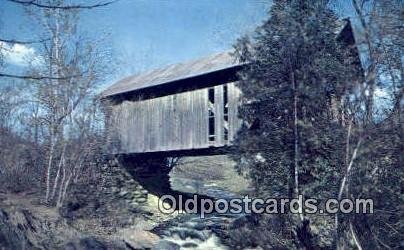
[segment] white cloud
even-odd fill
[[[5,62],[8,63],[18,66],[27,66],[30,64],[37,65],[41,63],[41,59],[40,58],[37,54],[34,48],[25,45],[17,44],[12,45],[1,42],[0,43],[0,50]]]

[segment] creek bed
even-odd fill
[[[223,239],[227,237],[226,233],[227,229],[233,221],[245,215],[242,214],[217,214],[219,213],[206,214],[204,218],[200,218],[199,214],[184,214],[177,215],[177,217],[163,223],[154,228],[152,232],[160,236],[162,239],[156,249],[209,249],[219,249],[217,250],[232,249],[223,243]],[[239,197],[217,186],[213,183],[198,181],[198,180],[182,178],[171,178],[171,184],[174,189],[180,190],[189,193],[201,194],[209,196],[213,198],[222,198],[227,199]]]

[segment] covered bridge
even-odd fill
[[[111,114],[107,125],[110,139],[114,142],[113,153],[118,154],[165,152],[205,152],[231,145],[232,141],[241,125],[241,120],[237,117],[239,99],[241,94],[236,85],[237,73],[243,66],[228,52],[224,52],[193,61],[176,64],[141,74],[127,77],[119,81],[108,88],[102,93],[104,100],[108,100]],[[342,39],[349,45],[355,44],[350,22],[346,20],[337,33],[338,39]]]
[[[151,71],[147,73],[128,77],[111,86],[103,94],[112,101],[111,109],[110,128],[111,137],[118,141],[116,149],[118,153],[136,153],[204,149],[212,147],[221,147],[229,144],[234,137],[240,125],[240,121],[237,117],[237,107],[240,95],[240,91],[235,85],[237,71],[242,67],[229,53],[225,52],[189,62],[172,65],[165,68]]]

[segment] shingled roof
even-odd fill
[[[141,90],[160,86],[187,79],[204,75],[210,73],[236,67],[243,65],[232,55],[232,51],[228,51],[216,54],[215,54],[192,61],[174,64],[147,72],[127,77],[115,83],[102,92],[102,97],[109,97],[129,92]],[[339,38],[347,29],[350,34],[352,30],[349,19],[341,19],[335,33]]]
[[[172,82],[194,77],[205,74],[230,68],[241,65],[235,58],[230,51],[227,51],[187,62],[170,65],[162,68],[157,69],[144,73],[127,77],[119,81],[103,91],[102,96],[107,97],[133,91],[154,87]]]

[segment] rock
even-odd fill
[[[10,222],[8,214],[4,211],[0,209],[0,249],[29,249],[33,246],[31,244],[26,237],[23,232],[16,227]]]
[[[138,198],[135,200],[139,203],[143,203],[147,202],[147,198]]]
[[[111,190],[112,193],[116,193],[120,192],[120,189],[116,187],[112,187]]]
[[[141,194],[134,194],[133,192],[133,196],[134,198],[138,198],[145,197]]]
[[[128,208],[128,211],[134,214],[138,214],[140,211],[139,206],[132,206]]]
[[[142,231],[148,231],[153,230],[154,227],[154,223],[151,222],[143,217],[135,217],[133,220],[133,222],[131,228],[134,229]]]
[[[120,192],[119,195],[119,196],[124,197],[128,197],[130,195],[129,192],[126,191],[124,190]]]
[[[206,226],[205,227],[204,223],[200,222],[199,223],[195,223],[197,224],[193,225],[192,229],[193,228],[196,230],[200,231],[204,230]]]
[[[136,190],[132,192],[134,195],[142,195],[141,191],[137,190]]]
[[[231,223],[230,228],[231,229],[236,229],[240,228],[244,226],[254,226],[258,224],[257,220],[254,216],[250,215],[246,215],[239,218],[238,218]]]
[[[195,230],[191,229],[181,228],[182,229],[175,230],[175,234],[177,234],[182,240],[186,240],[188,238],[194,239],[198,240],[203,241],[207,239],[206,235],[202,232]]]
[[[142,192],[140,193],[144,194],[148,194],[148,191],[144,189],[140,191]]]
[[[78,240],[67,243],[62,249],[67,250],[106,250],[107,248],[104,244],[93,237],[86,237],[88,238],[83,238]]]
[[[114,165],[118,166],[119,165],[119,161],[116,157],[114,160]]]
[[[155,234],[151,233],[151,232],[134,229],[125,229],[122,233],[122,238],[126,245],[127,244],[130,248],[137,249],[150,249],[155,247],[160,239],[160,237]]]
[[[161,240],[163,241],[159,241],[157,245],[152,249],[155,250],[179,250],[180,248],[181,247],[177,244],[173,242],[165,240]]]
[[[128,179],[130,180],[125,181],[130,184],[134,184],[136,182],[132,179]]]
[[[194,248],[198,247],[198,244],[192,242],[188,242],[188,243],[183,244],[182,247],[187,248]]]

